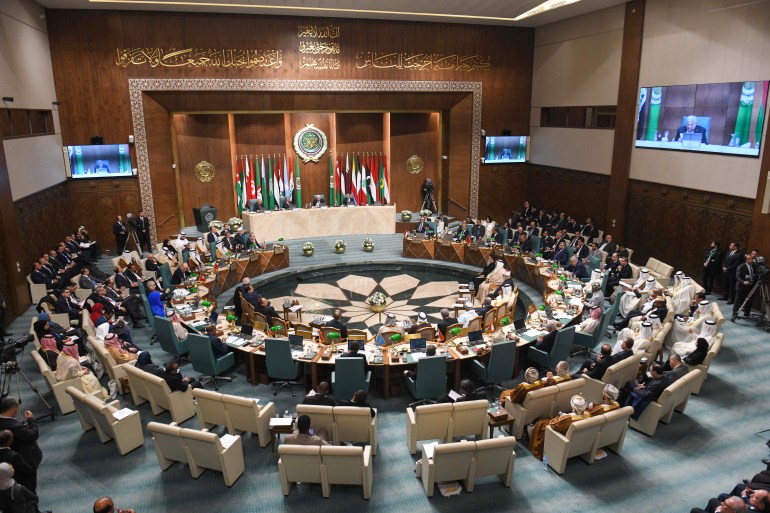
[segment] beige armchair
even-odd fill
[[[577,421],[571,424],[566,434],[562,435],[547,425],[545,432],[544,454],[550,467],[558,474],[564,473],[568,459],[572,457],[578,456],[587,461],[595,454],[597,448],[598,436],[605,419],[603,415]]]
[[[105,346],[94,337],[89,336],[88,340],[93,348],[97,358],[100,362],[107,373],[110,379],[120,386],[120,378],[125,377],[126,374],[125,367],[134,367],[136,363],[135,360],[121,364],[117,364],[111,354],[106,350]]]
[[[462,480],[467,491],[472,491],[472,486],[474,459],[476,448],[476,442],[463,441],[453,443],[439,444],[434,447],[432,455],[424,451],[421,461],[422,470],[421,477],[426,495],[432,497],[436,482]]]
[[[567,412],[571,411],[571,406],[570,402],[572,397],[581,392],[585,384],[585,378],[579,378],[566,381],[550,387],[548,388],[556,388],[557,389],[554,397],[551,409],[548,415],[550,417],[556,416],[561,412]]]
[[[67,387],[73,387],[82,391],[81,381],[79,377],[59,382],[56,378],[48,365],[36,350],[30,351],[33,359],[37,365],[41,374],[44,378],[47,385],[50,391],[54,396],[61,412],[63,415],[75,411],[75,406],[72,399],[65,391]]]
[[[444,440],[448,438],[448,427],[452,417],[453,405],[449,403],[444,404],[424,405],[414,408],[407,408],[405,417],[407,436],[407,442],[410,454],[415,454],[417,441],[420,440],[439,439]]]
[[[323,497],[329,497],[329,485],[324,478],[321,457],[321,446],[308,446],[280,444],[278,448],[279,459],[278,464],[281,489],[284,496],[289,494],[292,483],[316,483],[321,485]]]
[[[311,420],[311,427],[317,432],[322,429],[328,433],[329,441],[337,444],[337,440],[333,437],[335,432],[333,406],[328,406],[298,404],[296,407],[297,416],[304,415],[308,415]]]
[[[553,399],[559,388],[555,386],[533,390],[528,392],[524,400],[521,404],[513,403],[507,398],[504,405],[505,410],[514,418],[513,436],[517,438],[521,438],[525,427],[534,420],[539,417],[547,417],[552,407]]]
[[[330,490],[330,485],[336,484],[351,485],[361,485],[363,489],[363,495],[364,499],[370,500],[373,482],[372,461],[372,451],[369,445],[362,447],[344,447],[326,446],[320,447],[320,451],[326,483],[327,497]]]
[[[376,456],[377,440],[377,416],[372,417],[369,408],[345,406],[337,406],[333,408],[334,420],[334,433],[333,438],[337,443],[344,442],[362,442],[368,444],[371,448],[371,455]]]
[[[200,426],[203,429],[209,429],[214,426],[228,426],[226,409],[222,398],[223,394],[213,391],[201,389],[193,389],[192,394],[196,401],[196,408]]]
[[[228,429],[231,434],[238,434],[242,432],[256,433],[258,437],[260,446],[264,447],[268,445],[272,438],[269,431],[269,419],[275,415],[275,406],[273,402],[270,402],[265,405],[260,407],[257,399],[245,398],[231,395],[223,394],[222,398],[226,411],[229,424]]]
[[[26,277],[30,292],[31,302],[33,305],[36,304],[48,293],[45,284],[35,284],[32,280],[30,275],[27,275]]]
[[[206,469],[222,472],[224,480],[226,486],[231,487],[244,472],[244,462],[242,440],[240,436],[234,437],[227,435],[223,440],[215,433],[190,429],[181,429],[181,436],[188,451],[188,462],[192,476],[197,479]]]
[[[143,371],[134,367],[129,366],[124,368],[128,376],[135,404],[142,404],[146,399],[150,402],[153,412],[156,416],[164,411],[169,411],[175,423],[184,422],[195,414],[195,406],[192,394],[192,390],[189,386],[185,391],[171,391],[165,381],[159,377]],[[136,401],[139,396],[139,402]]]
[[[650,403],[644,410],[637,420],[631,419],[629,424],[631,428],[641,432],[649,436],[654,436],[659,422],[668,424],[673,416],[674,410],[684,412],[693,384],[699,380],[701,375],[701,371],[696,369],[691,371],[686,375],[667,387],[660,396],[657,401]]]
[[[175,462],[188,463],[188,457],[187,450],[181,435],[182,428],[174,423],[169,425],[155,422],[149,422],[146,427],[152,435],[153,443],[158,461],[161,469],[165,471]]]
[[[627,406],[603,414],[605,421],[601,428],[596,446],[596,450],[606,447],[611,450],[616,454],[620,454],[628,427],[630,417],[633,413],[633,407]],[[585,461],[591,465],[595,459],[595,452],[588,456],[590,457]]]
[[[82,425],[85,431],[95,428],[101,442],[106,443],[113,439],[120,454],[124,455],[143,445],[144,439],[139,412],[133,411],[124,416],[119,414],[115,416],[121,409],[119,401],[114,401],[108,404],[73,387],[67,387],[66,393],[71,396]]]
[[[701,364],[687,367],[691,370],[697,369],[701,371],[701,373],[697,378],[698,379],[693,378],[693,383],[691,391],[691,394],[698,395],[707,376],[710,365],[714,358],[717,356],[721,349],[724,336],[721,332],[714,337],[714,341],[711,346],[705,359]]]
[[[501,435],[497,438],[476,441],[475,465],[473,478],[469,483],[468,491],[472,492],[475,485],[476,478],[485,476],[498,475],[504,487],[511,487],[516,455],[514,448],[516,444],[516,438],[511,436],[506,437]]]
[[[446,439],[451,440],[455,437],[466,436],[474,436],[478,439],[485,439],[488,433],[488,414],[487,416],[488,402],[485,400],[475,400],[477,401],[458,402],[454,403],[451,421]]]

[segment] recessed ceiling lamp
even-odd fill
[[[556,9],[581,1],[579,0],[546,0],[546,1],[534,8],[514,18],[514,21],[519,21],[523,19],[544,13]]]

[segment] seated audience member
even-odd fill
[[[415,320],[412,324],[408,331],[409,334],[416,334],[421,330],[425,328],[432,328],[432,325],[428,322],[427,315],[423,312],[419,312]]]
[[[682,359],[677,353],[671,353],[667,362],[664,367],[664,371],[663,373],[665,378],[669,379],[670,383],[673,383],[688,373],[689,369],[682,363]]]
[[[390,343],[389,337],[394,334],[400,334],[402,341],[405,335],[404,328],[397,324],[395,314],[387,314],[385,323],[378,329],[377,337],[382,336],[385,341],[386,345]]]
[[[101,397],[105,397],[107,395],[98,380],[89,369],[81,365],[77,347],[75,343],[65,343],[62,350],[57,355],[55,376],[57,381],[61,382],[76,378],[80,378],[80,382],[82,390],[85,394],[96,394]]]
[[[20,484],[32,492],[36,493],[37,477],[37,472],[23,457],[20,453],[11,448],[14,438],[12,430],[7,429],[0,431],[0,463],[6,463],[11,465],[15,472],[14,479]]]
[[[276,310],[271,304],[265,297],[261,297],[260,300],[259,306],[256,311],[264,315],[267,320],[268,326],[273,326],[275,319],[280,317]]]
[[[594,306],[590,308],[590,313],[588,318],[580,323],[577,329],[577,332],[591,335],[595,332],[599,325],[602,313],[602,309],[598,306]]]
[[[699,508],[692,508],[690,513],[746,513],[747,509],[746,502],[740,497],[731,496],[723,500],[715,499],[710,500],[706,510]],[[712,505],[712,509],[708,507]]]
[[[603,387],[602,394],[602,403],[594,405],[593,403],[589,404],[588,407],[587,412],[591,417],[603,414],[614,410],[620,407],[618,400],[619,392],[618,388],[611,384],[607,384]]]
[[[615,363],[612,358],[612,347],[608,344],[604,344],[601,346],[600,353],[593,359],[588,359],[582,364],[579,372],[573,375],[574,378],[578,378],[584,375],[594,379],[600,380],[609,366]]]
[[[709,346],[708,341],[704,338],[698,338],[696,341],[696,349],[686,356],[683,360],[688,366],[694,366],[702,364],[705,359],[707,355],[709,350]]]
[[[317,385],[315,392],[312,391],[302,399],[302,404],[327,406],[337,406],[337,401],[330,396],[329,395],[330,386],[328,382],[322,381]]]
[[[339,356],[344,357],[357,357],[361,358],[366,359],[366,353],[359,353],[360,347],[360,342],[357,340],[353,340],[348,343],[348,350]]]
[[[620,257],[617,267],[613,270],[611,270],[607,281],[606,292],[611,293],[619,284],[621,280],[631,278],[632,276],[632,270],[625,257]]]
[[[212,325],[208,325],[206,329],[206,334],[212,349],[213,354],[216,359],[223,357],[228,354],[229,350],[228,346],[217,336],[217,331],[216,326]]]
[[[174,272],[172,276],[171,285],[177,285],[182,283],[188,280],[190,276],[190,269],[188,263],[184,262]]]
[[[300,415],[297,420],[296,424],[297,428],[293,434],[286,436],[284,443],[291,445],[315,445],[320,446],[329,445],[328,438],[328,433],[323,429],[319,429],[316,433],[311,427],[311,418],[306,415]]]
[[[469,379],[463,379],[460,383],[460,389],[461,395],[453,402],[465,402],[479,400],[486,400],[486,394],[482,391],[477,390],[473,382]]]
[[[518,404],[522,403],[529,391],[536,390],[543,387],[544,385],[543,381],[539,380],[539,375],[538,370],[534,367],[529,367],[525,372],[525,381],[516,385],[513,389],[505,390],[501,393],[499,399],[501,404],[504,404],[507,398],[511,403]]]
[[[335,309],[332,314],[332,319],[324,324],[324,326],[329,327],[335,328],[339,329],[341,339],[348,339],[348,333],[347,326],[341,322],[341,317],[342,313],[340,309]]]
[[[574,274],[575,278],[581,280],[589,277],[588,272],[585,266],[581,260],[574,254],[570,259],[570,264],[564,269]]]
[[[59,353],[55,338],[53,334],[47,333],[40,340],[41,348],[38,350],[43,359],[52,371],[56,371],[56,364]]]
[[[477,289],[476,299],[481,301],[500,286],[506,280],[504,264],[503,260],[498,260],[495,265],[495,268],[487,276],[483,282],[481,282]]]
[[[90,269],[84,266],[81,270],[81,276],[78,281],[78,287],[84,289],[93,290],[100,282],[91,276]]]
[[[181,324],[181,320],[175,310],[171,309],[166,311],[166,317],[172,324],[175,333],[179,341],[183,341],[187,339],[189,334],[188,330]]]
[[[164,301],[168,299],[164,293],[158,288],[157,283],[153,280],[147,282],[147,299],[151,310],[151,314],[155,316],[162,317],[164,316],[166,311]]]
[[[537,341],[535,344],[535,348],[544,352],[549,353],[553,347],[557,334],[557,324],[555,320],[549,319],[545,325],[547,334],[538,336]]]
[[[669,379],[663,376],[663,367],[659,364],[653,364],[650,370],[652,377],[649,382],[640,384],[632,391],[624,406],[631,406],[634,408],[633,419],[637,420],[647,406],[652,402],[657,400],[670,383]]]
[[[195,388],[204,388],[200,381],[189,377],[184,377],[178,368],[178,362],[175,360],[170,360],[164,364],[164,368],[159,372],[158,376],[164,379],[168,385],[171,391],[186,391],[188,387]]]
[[[442,338],[446,338],[446,331],[448,327],[458,322],[457,318],[451,317],[450,312],[447,308],[441,308],[440,314],[442,318],[437,325],[437,328]]]
[[[555,252],[553,257],[553,261],[557,262],[562,267],[567,267],[569,264],[569,255],[566,249],[566,243],[563,241],[558,243],[558,248]]]
[[[429,344],[426,348],[426,352],[425,354],[427,357],[436,356],[437,348],[435,344]],[[405,378],[409,378],[416,379],[417,373],[417,369],[416,367],[412,370],[408,370],[404,371]]]
[[[770,511],[770,492],[765,488],[759,488],[759,483],[752,483],[746,484],[742,482],[736,485],[731,492],[721,494],[717,497],[709,500],[705,511],[713,513],[719,509],[721,504],[731,497],[740,498],[746,506],[748,511],[754,512],[759,511]],[[759,475],[766,476],[767,470]],[[696,508],[692,511],[704,511]],[[755,486],[753,489],[752,484]]]
[[[123,347],[122,342],[115,333],[107,333],[104,338],[104,344],[105,348],[113,358],[118,365],[136,360],[139,350],[135,348],[132,352]]]
[[[370,405],[367,400],[369,395],[363,390],[359,390],[355,392],[351,400],[340,400],[338,403],[339,406],[350,406],[368,408],[370,409],[371,416],[373,419],[376,415],[376,411]]]
[[[537,459],[542,460],[545,437],[545,429],[548,425],[555,431],[563,435],[567,432],[573,422],[591,417],[586,411],[587,404],[585,398],[581,395],[574,395],[570,402],[572,409],[572,413],[561,414],[553,418],[546,418],[539,421],[535,424],[530,435],[530,449],[532,453]]]
[[[573,379],[570,372],[569,362],[565,361],[559,361],[555,367],[556,375],[554,375],[552,371],[547,371],[545,376],[540,379],[544,387],[555,385]]]
[[[135,509],[116,508],[113,501],[110,497],[103,497],[96,500],[93,506],[93,513],[135,513]]]
[[[144,351],[138,354],[136,364],[136,368],[157,376],[162,370],[159,366],[153,363],[151,355],[148,351]]]
[[[486,256],[486,265],[478,275],[473,278],[474,290],[478,290],[480,285],[495,268],[496,264],[494,259],[491,253]]]

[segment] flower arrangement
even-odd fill
[[[432,215],[432,211],[428,209],[423,209],[419,211],[419,214],[422,216],[427,216],[425,217]]]
[[[224,225],[222,221],[218,220],[211,220],[208,225],[209,229],[213,227],[218,231],[222,230]]]
[[[376,292],[367,298],[366,303],[373,306],[381,305],[385,305],[387,301],[387,298],[384,293],[380,292]]]
[[[304,250],[302,251],[309,250],[314,250],[314,245],[313,243],[308,241],[309,242],[305,242],[302,249]]]
[[[231,230],[235,231],[236,230],[243,225],[243,222],[241,218],[235,217],[233,217],[228,220],[229,227],[230,225]]]
[[[334,244],[335,250],[340,250],[340,249],[344,250],[346,247],[346,243],[342,240],[336,240]]]
[[[373,251],[374,247],[374,241],[370,238],[365,238],[362,245],[364,250],[365,251],[369,252]]]

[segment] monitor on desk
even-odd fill
[[[303,337],[299,335],[289,335],[288,337],[291,349],[293,350],[300,349],[300,351],[303,347]]]
[[[410,340],[410,351],[413,352],[422,351],[423,353],[426,349],[426,338],[416,338]]]
[[[514,327],[517,332],[526,328],[525,321],[525,319],[521,318],[523,319],[514,319]]]
[[[472,331],[468,333],[468,339],[469,343],[473,343],[482,342],[484,341],[482,331],[480,330],[475,330],[477,331]]]
[[[246,324],[242,324],[240,334],[244,337],[251,337],[253,334],[253,327]]]
[[[209,323],[215,325],[217,324],[218,314],[216,311],[212,310],[212,311],[209,318]]]

